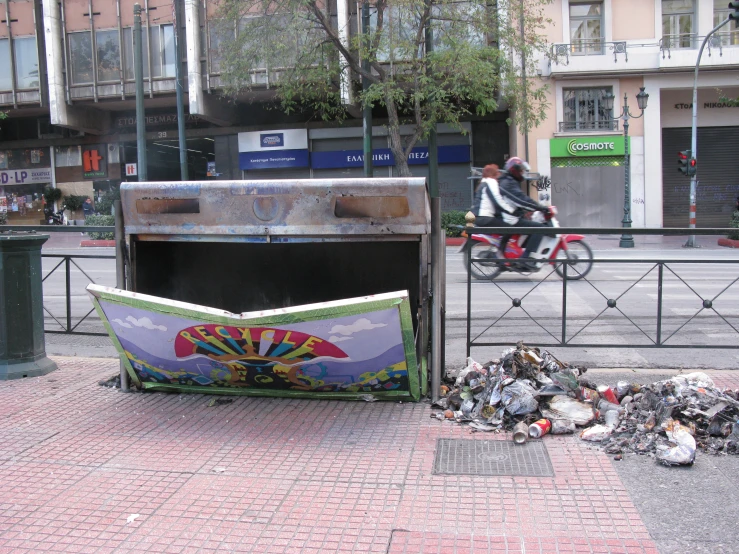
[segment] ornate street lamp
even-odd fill
[[[625,146],[625,156],[624,160],[625,174],[625,187],[624,214],[622,222],[622,228],[631,228],[632,224],[631,213],[631,194],[630,171],[630,152],[628,135],[629,119],[642,117],[647,106],[649,94],[645,93],[644,87],[641,87],[639,92],[636,96],[638,106],[641,112],[638,116],[631,114],[628,107],[627,96],[625,93],[621,115],[611,119],[615,121],[622,119],[623,123]],[[634,248],[634,241],[632,235],[623,233],[621,237],[619,246],[625,248]],[[602,101],[604,109],[607,111],[613,110],[615,97],[610,92],[604,96]]]

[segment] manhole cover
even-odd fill
[[[532,441],[519,446],[507,441],[494,440],[438,439],[433,474],[462,475],[519,476],[547,477],[555,475],[545,446],[542,441]]]

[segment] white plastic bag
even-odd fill
[[[595,417],[595,413],[591,404],[582,402],[563,395],[553,396],[549,402],[548,406],[541,409],[542,416],[550,420],[563,419],[572,421],[579,426],[584,426],[591,422]]]
[[[657,453],[657,457],[660,462],[667,466],[680,465],[692,465],[695,459],[696,445],[695,440],[686,427],[682,426],[678,421],[672,421],[667,425],[666,433],[672,442],[676,442],[676,446],[662,450]]]
[[[464,385],[466,375],[472,371],[483,372],[484,368],[481,364],[475,361],[469,356],[467,359],[467,366],[459,373],[457,378],[455,382],[455,387],[460,387]]]
[[[522,381],[515,381],[502,389],[501,394],[501,401],[506,410],[512,415],[518,415],[527,414],[535,411],[539,408],[537,399],[535,398],[536,392],[531,386]]]
[[[610,436],[612,432],[612,428],[602,425],[595,425],[586,429],[581,432],[580,437],[582,440],[594,442],[599,442],[606,438]]]

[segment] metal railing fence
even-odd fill
[[[615,348],[660,348],[739,349],[739,257],[729,258],[720,256],[722,251],[702,251],[717,253],[682,258],[666,250],[659,256],[639,255],[631,258],[620,255],[593,257],[594,267],[607,267],[617,280],[611,281],[588,274],[572,281],[574,266],[582,261],[558,258],[554,265],[545,265],[538,271],[544,276],[539,280],[529,280],[530,288],[523,291],[521,280],[481,280],[483,287],[473,287],[489,305],[493,293],[503,294],[491,317],[473,314],[475,303],[472,284],[472,265],[479,270],[500,263],[489,258],[467,257],[466,350],[468,357],[473,347],[509,346],[523,331],[531,334],[533,329],[545,338],[535,342],[539,347]],[[733,229],[556,228],[556,234],[621,235],[626,231],[632,235],[712,236],[728,234]],[[512,234],[509,228],[467,228],[468,234]],[[514,233],[523,235],[552,234],[552,228],[516,228]],[[587,331],[598,325],[608,326],[598,331],[597,340],[587,339]],[[607,292],[601,282],[618,282],[621,290]],[[535,291],[543,294],[547,301],[537,303],[532,295]],[[562,272],[561,285],[552,279],[558,266]],[[699,323],[701,332],[697,334],[691,324]],[[628,340],[629,332],[640,340]],[[622,275],[616,272],[616,268],[626,268]],[[519,261],[538,261],[527,258]]]

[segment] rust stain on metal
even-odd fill
[[[338,218],[364,218],[368,217],[375,218],[394,218],[408,216],[410,211],[407,197],[393,196],[351,196],[347,197],[336,197],[334,212]]]
[[[157,198],[136,199],[136,211],[140,214],[196,214],[200,213],[200,206],[199,199]]]

